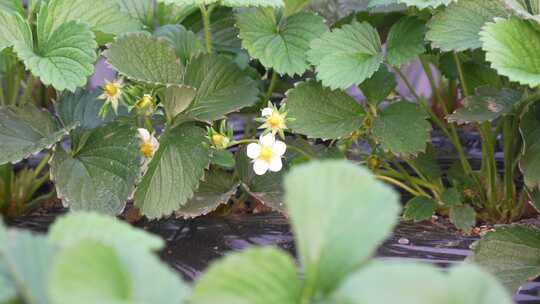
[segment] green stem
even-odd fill
[[[272,70],[271,78],[269,86],[267,91],[265,95],[265,102],[270,100],[272,96],[277,83],[278,75],[275,70]]]
[[[503,146],[504,156],[504,165],[505,167],[504,174],[505,196],[504,194],[506,205],[509,211],[514,208],[515,189],[514,180],[514,156],[515,136],[514,132],[515,128],[515,121],[513,116],[508,116],[504,119],[503,132],[503,140],[504,148]]]
[[[392,184],[397,186],[403,189],[411,194],[415,196],[422,196],[422,194],[411,188],[400,181],[388,176],[380,175],[375,175],[376,178],[382,181],[385,181]]]
[[[397,167],[399,172],[400,172],[407,183],[415,188],[418,193],[425,196],[430,197],[419,185],[414,182],[412,177],[406,170],[395,158],[391,157],[391,160],[393,164]]]
[[[206,8],[204,4],[200,4],[200,9],[203,21],[204,32],[206,48],[208,53],[212,53],[213,52],[212,41],[212,35],[210,29],[210,16],[212,8],[213,7]]]
[[[12,94],[10,97],[10,104],[12,105],[16,105],[17,99],[19,96],[20,88],[23,81],[24,75],[24,68],[21,68],[18,63],[15,69],[15,77],[14,81]]]
[[[49,152],[40,162],[34,171],[34,179],[38,177],[41,173],[44,168],[52,157],[52,154]]]
[[[448,115],[449,110],[435,82],[435,80],[430,66],[428,61],[423,56],[419,56],[420,60],[431,87],[433,93],[436,97],[436,99],[443,109],[446,116],[447,115]]]
[[[460,81],[464,97],[470,96],[469,95],[469,91],[465,78],[461,63],[457,54],[457,53],[454,52],[453,54],[454,58],[458,71]]]
[[[20,104],[22,105],[27,103],[33,89],[35,81],[35,77],[32,75],[30,75],[25,88],[23,92],[23,94],[20,100]]]

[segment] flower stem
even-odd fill
[[[278,76],[275,70],[272,69],[272,71],[270,83],[268,89],[266,93],[264,102],[265,102],[271,99],[272,95],[277,83]]]
[[[393,184],[401,188],[415,196],[422,196],[422,194],[411,188],[400,181],[394,178],[382,175],[375,175],[376,178],[380,180],[385,181],[389,183]]]
[[[200,9],[203,21],[204,32],[206,48],[208,53],[212,53],[213,52],[212,41],[212,35],[210,29],[210,17],[212,8],[211,6],[207,9],[205,5],[201,3],[200,8]]]
[[[33,75],[30,75],[28,80],[27,81],[23,94],[20,100],[20,104],[22,105],[27,103],[32,91],[34,86],[35,78]]]

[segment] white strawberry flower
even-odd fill
[[[142,155],[147,159],[151,158],[158,149],[159,147],[159,142],[152,132],[152,134],[149,133],[147,129],[142,128],[138,128],[139,138],[141,142],[140,145],[140,150]]]
[[[285,106],[282,106],[279,110],[273,103],[269,102],[266,108],[262,109],[261,114],[262,118],[256,120],[264,123],[258,128],[264,129],[270,132],[275,136],[277,132],[284,139],[284,130],[287,129],[286,120],[287,122],[287,113],[285,110]]]
[[[276,139],[272,133],[269,133],[261,136],[258,143],[252,143],[247,146],[247,156],[253,160],[253,166],[254,172],[258,175],[264,175],[269,170],[273,172],[277,172],[281,170],[283,165],[281,157],[285,154],[287,148],[285,143]]]
[[[103,93],[97,97],[100,99],[104,99],[106,103],[110,103],[116,114],[118,109],[119,104],[119,100],[122,94],[123,83],[123,79],[118,79],[111,81],[106,80],[105,79],[106,83],[103,87]]]

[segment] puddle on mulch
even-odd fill
[[[241,250],[251,246],[264,246],[268,245],[277,246],[294,255],[295,249],[292,234],[287,219],[278,214],[270,213],[259,215],[243,215],[224,217],[204,217],[188,220],[165,220],[147,223],[142,222],[137,225],[148,231],[162,236],[167,242],[167,247],[161,254],[162,259],[181,274],[188,280],[193,280],[214,260],[223,256],[230,251]],[[448,229],[446,225],[429,222],[419,223],[410,223],[402,222],[396,228],[393,234],[379,249],[376,258],[387,259],[399,258],[431,263],[444,267],[463,261],[470,253],[469,246],[478,238],[473,236],[467,237]],[[55,218],[54,214],[35,216],[28,216],[11,221],[7,224],[44,233]],[[540,303],[540,279],[523,287],[515,297],[516,302],[520,304],[527,304]]]

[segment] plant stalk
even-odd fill
[[[210,29],[210,17],[212,9],[211,5],[207,10],[206,5],[202,4],[201,3],[200,8],[200,9],[203,21],[204,32],[206,48],[208,53],[212,53],[213,52],[212,39],[212,35]]]

